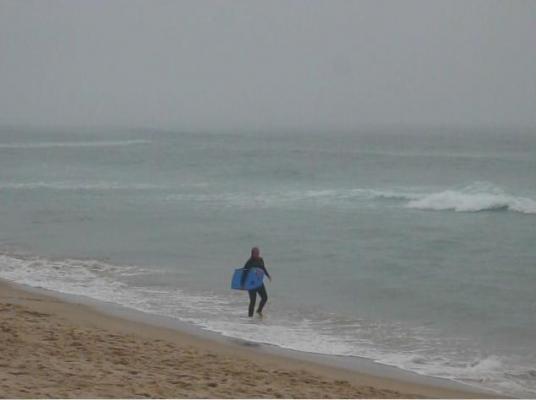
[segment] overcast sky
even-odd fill
[[[145,126],[198,130],[239,129],[354,129],[362,125],[386,124],[511,125],[536,127],[536,1],[398,1],[296,1],[18,1],[0,1],[0,124]]]

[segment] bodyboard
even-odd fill
[[[259,268],[252,268],[248,270],[243,268],[239,268],[234,271],[231,284],[231,289],[242,290],[253,290],[258,288],[262,286],[263,282],[264,275],[264,271]],[[243,273],[247,273],[247,276],[244,282],[244,287],[241,286],[241,281]]]

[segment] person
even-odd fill
[[[242,276],[241,285],[244,286],[245,281],[250,269],[255,268],[260,268],[270,280],[272,279],[265,266],[264,261],[260,255],[260,251],[258,247],[253,247],[251,250],[251,256],[244,266],[245,272]],[[262,311],[268,299],[267,293],[264,284],[256,289],[248,290],[250,300],[248,312],[248,317],[253,317],[254,313],[255,306],[257,293],[260,295],[261,299],[257,310],[257,314],[262,317]]]

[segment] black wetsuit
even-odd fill
[[[256,289],[252,290],[248,290],[250,301],[248,313],[249,317],[253,317],[256,300],[256,296],[258,292],[261,298],[261,300],[257,312],[262,314],[262,310],[266,303],[268,298],[266,290],[264,284],[262,286]],[[246,278],[248,273],[251,268],[259,268],[263,270],[266,276],[270,278],[270,276],[264,264],[264,260],[260,257],[256,259],[251,258],[247,261],[244,267],[247,271],[242,275],[242,279],[241,284],[244,285]]]

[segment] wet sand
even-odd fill
[[[427,397],[459,398],[480,397],[478,393],[406,382],[360,373],[350,370],[274,354],[268,354],[243,345],[216,341],[188,333],[107,314],[88,305],[64,300],[0,281],[0,396],[11,398],[58,397],[99,398],[139,397],[180,398],[358,398],[404,398]]]

